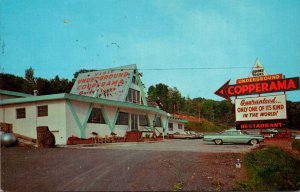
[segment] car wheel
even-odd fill
[[[254,139],[252,139],[251,141],[250,139],[250,144],[253,145],[254,145],[258,144],[258,140]]]
[[[214,141],[216,145],[220,145],[224,142],[220,139],[216,139],[215,141],[214,139]]]

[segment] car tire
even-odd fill
[[[221,139],[218,139],[214,140],[214,141],[216,145],[220,145],[224,143],[223,142]]]
[[[254,145],[258,144],[258,140],[256,139],[251,139],[249,143],[252,145]]]

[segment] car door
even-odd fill
[[[245,136],[241,131],[235,131],[234,136],[234,142],[237,143],[245,143],[247,138],[246,134]]]
[[[232,142],[232,131],[225,131],[227,132],[223,132],[221,135],[221,136],[220,140],[221,138],[224,143]]]

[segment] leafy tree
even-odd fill
[[[182,98],[181,94],[176,87],[172,88],[169,88],[168,95],[167,104],[168,102],[168,111],[174,113],[179,113],[182,108],[183,108],[184,102],[183,98]]]
[[[52,93],[66,93],[70,92],[70,91],[72,87],[73,83],[66,79],[60,79],[58,75],[56,75],[55,78],[51,79],[50,80],[50,88]]]
[[[148,97],[151,101],[155,101],[159,98],[160,101],[163,105],[163,109],[167,111],[169,111],[169,87],[167,85],[163,84],[158,84],[154,86],[150,86],[148,90]]]
[[[14,75],[1,73],[0,76],[0,89],[13,91],[20,92],[26,92],[23,90],[23,86],[25,82],[26,82],[24,78],[20,77]]]
[[[33,92],[37,87],[36,79],[35,79],[34,75],[34,71],[32,67],[31,67],[25,70],[25,81],[23,85],[23,91],[26,93],[33,94]]]
[[[192,99],[188,97],[187,98],[183,97],[179,91],[176,87],[171,88],[166,85],[162,84],[155,85],[151,85],[148,90],[148,99],[154,100],[159,96],[161,101],[164,105],[164,110],[170,113],[179,113],[203,118],[220,123],[230,124],[234,123],[234,109],[233,111],[234,105],[227,101],[220,101],[222,102],[202,98],[198,98]]]
[[[37,85],[38,95],[43,95],[52,94],[52,92],[50,82],[49,80],[42,78],[38,78],[36,79]]]

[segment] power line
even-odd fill
[[[185,68],[140,68],[137,70],[216,70],[231,69],[252,69],[252,67],[195,67],[187,68],[183,67]]]

